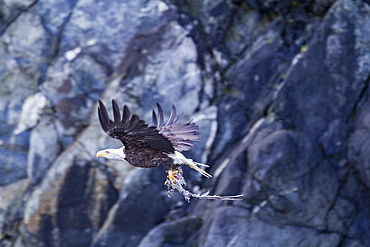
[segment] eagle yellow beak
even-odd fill
[[[97,158],[102,157],[106,157],[107,153],[106,155],[106,152],[101,150],[102,151],[98,151],[96,155]]]

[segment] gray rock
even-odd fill
[[[346,136],[348,133],[346,124],[345,124],[338,119],[334,119],[329,125],[328,128],[323,134],[320,138],[320,143],[325,151],[325,154],[329,156],[338,156],[338,158],[345,158],[346,143],[342,141],[345,140]]]
[[[27,152],[29,136],[29,131],[15,137],[14,136],[10,137],[9,135],[5,136],[6,140],[1,143],[0,148],[0,185],[4,186],[16,181],[27,177]]]
[[[149,230],[160,222],[170,209],[169,205],[167,202],[166,187],[162,184],[166,177],[165,169],[135,169],[126,179],[118,200],[112,208],[107,219],[94,240],[93,246],[136,246]]]
[[[118,193],[112,184],[106,171],[98,169],[88,158],[82,147],[75,144],[64,152],[48,171],[40,185],[34,188],[32,194],[26,202],[23,223],[20,228],[21,234],[17,240],[27,245],[45,245],[74,246],[89,245],[92,241],[92,237],[103,224],[106,217],[110,209],[117,199]]]
[[[185,217],[178,220],[173,221],[164,223],[151,230],[140,243],[138,247],[155,246],[191,246],[194,236],[202,224],[202,219],[198,217]]]
[[[336,119],[344,122],[348,120],[362,91],[366,86],[364,73],[368,75],[370,71],[361,66],[368,58],[356,54],[355,50],[368,48],[355,40],[359,39],[364,41],[370,38],[365,35],[360,35],[357,30],[362,24],[362,19],[360,16],[366,17],[368,13],[351,1],[338,1],[332,7],[308,46],[308,50],[303,55],[301,59],[294,64],[294,69],[288,74],[283,88],[274,104],[279,118],[283,119],[285,125],[289,128],[294,128],[305,132],[316,137],[326,131],[330,122]],[[329,101],[323,101],[329,97]],[[294,95],[289,93],[294,91]]]
[[[47,170],[55,160],[61,149],[60,145],[58,142],[58,134],[55,125],[49,120],[45,120],[38,124],[37,127],[32,130],[30,138],[30,148],[28,154],[27,171],[29,180],[34,183],[38,182],[44,175]]]
[[[332,233],[323,234],[318,236],[316,230],[297,226],[281,226],[270,224],[253,217],[251,219],[249,212],[246,210],[241,208],[227,207],[220,207],[216,212],[211,224],[210,230],[204,240],[201,246],[234,246],[232,247],[252,246],[333,246],[337,245],[340,241],[340,237],[338,234]]]
[[[23,208],[22,206],[24,198],[28,195],[26,194],[29,184],[28,179],[23,179],[6,186],[2,186],[0,189],[0,237],[2,246],[10,246],[14,243],[16,239],[14,235],[14,229],[18,228],[20,223],[19,219],[20,215],[23,215]]]
[[[1,15],[0,24],[0,33],[4,33],[3,32],[11,23],[15,21],[18,16],[22,14],[22,12],[26,11],[36,2],[33,0],[24,1],[22,0],[16,0],[14,1],[2,1],[0,4],[0,17]]]

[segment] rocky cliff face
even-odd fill
[[[0,1],[0,246],[298,246],[370,246],[370,91],[370,2],[365,0],[267,1],[238,0],[186,1],[140,0],[136,1],[19,0]],[[108,147],[119,147],[120,143],[107,137],[97,122],[97,98],[107,103],[113,98],[129,107],[148,121],[155,102],[161,103],[168,115],[172,103],[200,126],[202,141],[186,155],[211,167],[206,171],[214,175],[209,180],[185,168],[189,190],[200,193],[209,190],[214,194],[229,195],[244,193],[244,200],[236,202],[210,201],[193,199],[189,205],[177,192],[168,198],[164,182],[166,175],[163,169],[138,169],[121,162],[95,159],[96,150]]]

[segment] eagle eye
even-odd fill
[[[106,151],[107,154],[110,154],[110,151]]]

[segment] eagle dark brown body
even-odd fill
[[[165,167],[169,169],[173,169],[175,165],[174,164],[172,158],[160,151],[156,150],[150,150],[143,152],[139,152],[135,150],[127,151],[122,151],[124,152],[126,156],[125,160],[129,163],[134,166],[145,168],[161,167]]]

